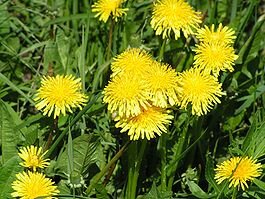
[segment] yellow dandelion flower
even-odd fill
[[[231,73],[234,69],[233,66],[235,61],[238,57],[239,56],[235,54],[234,48],[228,45],[223,45],[216,43],[200,43],[200,45],[196,45],[197,47],[195,50],[196,54],[194,57],[194,63],[195,67],[197,67],[203,70],[208,73],[213,73],[213,75],[218,76],[220,71],[224,71],[229,70]]]
[[[200,12],[195,12],[191,6],[184,0],[158,0],[154,5],[151,21],[151,27],[156,31],[156,35],[160,35],[162,34],[163,39],[170,36],[171,31],[173,31],[176,39],[180,38],[180,31],[182,30],[183,33],[186,38],[189,37],[187,36],[194,33],[194,29],[198,28],[201,21],[200,16],[199,18]]]
[[[178,80],[176,71],[169,66],[168,64],[164,64],[154,61],[152,65],[151,70],[148,71],[144,77],[147,83],[146,84],[149,90],[150,94],[150,99],[152,103],[152,105],[164,108],[168,107],[168,103],[172,106],[178,103]]]
[[[119,116],[124,116],[128,117],[130,116],[137,115],[141,112],[141,108],[145,108],[149,105],[148,100],[148,96],[149,94],[145,82],[144,82],[136,76],[129,74],[125,74],[123,75],[118,75],[113,78],[112,79],[105,88],[103,92],[104,97],[103,98],[103,102],[108,104],[108,110],[113,113],[117,112]]]
[[[121,4],[126,1],[124,0],[100,0],[93,5],[92,6],[92,12],[96,12],[97,14],[94,16],[97,17],[99,16],[99,20],[100,20],[106,23],[108,19],[110,16],[117,21],[117,19],[123,15],[126,15],[126,13],[128,10],[128,8],[121,8]]]
[[[225,180],[229,180],[230,184],[229,183],[229,187],[234,186],[234,187],[238,186],[239,189],[240,185],[243,190],[248,187],[247,181],[251,181],[255,178],[260,176],[262,173],[262,165],[259,163],[255,163],[258,161],[251,159],[253,158],[245,157],[233,157],[225,161],[219,165],[217,165],[215,178],[218,184],[222,183]]]
[[[81,93],[81,78],[76,79],[71,75],[64,76],[58,75],[55,77],[44,77],[41,82],[41,86],[38,90],[37,95],[35,99],[38,103],[36,106],[37,109],[40,110],[44,109],[44,115],[48,115],[50,117],[54,110],[54,119],[62,113],[64,116],[68,110],[72,114],[72,108],[77,108],[82,109],[81,105],[84,105],[87,100],[86,96]]]
[[[42,152],[42,147],[39,148],[32,145],[31,146],[23,147],[18,154],[20,157],[24,162],[19,164],[25,167],[32,168],[35,173],[36,169],[37,168],[43,168],[48,166],[49,164],[49,159],[44,159],[44,155],[49,151]]]
[[[115,126],[118,128],[122,128],[121,132],[125,132],[128,131],[128,137],[129,135],[131,140],[138,140],[139,138],[143,139],[146,138],[149,140],[155,137],[155,133],[156,134],[160,136],[162,133],[166,133],[167,129],[166,126],[171,123],[170,119],[173,119],[173,116],[168,114],[170,113],[165,109],[159,107],[151,106],[146,109],[142,109],[142,112],[136,116],[125,118],[117,117],[114,121],[118,121]]]
[[[215,32],[215,27],[213,23],[211,27],[211,28],[204,26],[204,28],[198,29],[196,35],[200,42],[209,43],[229,44],[233,44],[235,38],[236,38],[234,30],[226,26],[223,26],[221,22]]]
[[[198,69],[192,68],[187,71],[182,72],[179,76],[179,80],[181,91],[179,95],[180,97],[180,107],[186,109],[187,105],[190,103],[192,107],[192,114],[200,116],[205,114],[211,109],[212,109],[215,104],[220,103],[219,97],[225,94],[221,90],[221,85],[214,76],[204,73]]]
[[[44,199],[49,199],[56,198],[51,196],[58,195],[59,191],[52,181],[48,178],[46,178],[44,174],[36,172],[37,173],[33,172],[28,171],[30,172],[23,172],[16,175],[16,179],[12,184],[12,188],[16,191],[10,194],[14,197],[19,197],[22,199],[35,199],[39,197],[44,197]]]
[[[145,51],[141,49],[137,48],[129,48],[115,58],[114,59],[112,63],[111,68],[113,72],[112,77],[118,74],[122,75],[122,74],[126,73],[130,73],[136,75],[141,75],[149,69],[152,62],[152,57]]]

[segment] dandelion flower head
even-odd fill
[[[149,90],[150,95],[150,99],[152,103],[152,105],[164,108],[168,107],[168,103],[172,106],[178,103],[178,79],[176,71],[169,66],[170,65],[159,63],[161,62],[153,61],[153,63],[150,71],[148,71],[144,77],[147,83],[147,86]]]
[[[197,47],[194,51],[197,53],[194,57],[194,66],[199,68],[203,70],[208,73],[212,73],[213,75],[218,76],[220,71],[224,71],[228,70],[231,72],[234,70],[233,65],[235,64],[234,62],[238,57],[239,56],[235,54],[234,48],[229,45],[225,44],[215,43],[199,43],[201,44],[195,46]]]
[[[121,132],[125,132],[128,131],[128,137],[129,135],[131,140],[138,140],[139,138],[143,139],[146,138],[149,140],[157,135],[161,135],[162,133],[166,133],[167,129],[166,126],[170,124],[173,117],[173,116],[169,114],[167,110],[159,107],[151,106],[146,109],[142,109],[140,113],[138,115],[127,118],[122,118],[118,117],[114,120],[118,121],[115,126],[118,128],[122,128]]]
[[[81,92],[81,78],[76,79],[71,75],[61,76],[63,75],[58,75],[55,77],[44,77],[41,82],[41,86],[38,90],[37,95],[35,99],[38,102],[36,107],[39,111],[43,109],[44,113],[42,114],[50,116],[54,111],[54,119],[61,114],[66,115],[66,111],[72,112],[72,108],[76,108],[82,109],[81,105],[84,105],[88,98]]]
[[[54,184],[50,179],[45,177],[44,174],[36,172],[37,173],[33,172],[27,171],[29,172],[23,172],[16,175],[16,179],[12,184],[12,188],[16,191],[10,194],[14,197],[19,197],[22,199],[34,199],[40,197],[44,197],[44,199],[51,199],[55,197],[51,197],[58,194],[59,192],[57,188]]]
[[[229,183],[229,187],[235,186],[233,187],[240,187],[244,190],[249,187],[248,186],[247,181],[251,181],[255,178],[260,176],[262,173],[262,165],[259,163],[255,163],[258,161],[251,159],[253,158],[245,157],[233,157],[228,160],[225,161],[219,165],[217,165],[215,178],[218,184],[222,183],[225,180],[229,180],[230,184]]]
[[[21,165],[25,167],[32,168],[35,173],[37,167],[38,168],[43,168],[48,166],[49,164],[49,159],[44,159],[44,155],[48,152],[46,150],[43,154],[42,147],[38,147],[31,145],[32,146],[23,147],[18,154],[20,157],[24,162],[20,163]]]
[[[187,36],[194,33],[194,30],[198,28],[201,21],[200,16],[199,18],[200,12],[193,11],[193,8],[184,0],[158,0],[158,1],[154,3],[154,6],[151,21],[151,27],[156,31],[156,35],[160,35],[162,34],[163,39],[170,36],[172,30],[175,36],[175,39],[179,39],[181,29],[183,33],[186,38],[189,37]]]
[[[209,43],[227,44],[231,44],[232,45],[236,37],[235,35],[235,31],[232,29],[226,26],[223,26],[221,22],[215,32],[215,27],[213,23],[209,29],[209,27],[205,25],[204,28],[198,29],[196,35],[200,42]]]
[[[126,15],[126,13],[128,10],[128,8],[123,8],[121,7],[123,2],[125,2],[125,0],[99,0],[93,5],[92,6],[92,12],[96,12],[97,14],[94,16],[97,17],[99,16],[99,20],[105,22],[105,24],[110,16],[117,21],[119,17],[123,16],[121,15]]]
[[[125,73],[130,73],[134,75],[140,75],[140,76],[144,73],[149,69],[152,62],[152,57],[145,51],[141,49],[137,48],[129,48],[115,58],[114,59],[111,66],[112,72],[112,77],[118,74],[121,75]]]
[[[129,74],[125,74],[123,75],[118,75],[112,78],[108,84],[105,88],[103,92],[104,97],[103,98],[103,102],[108,104],[108,110],[112,113],[117,112],[119,116],[123,116],[128,117],[132,116],[137,115],[141,112],[141,108],[147,109],[146,108],[149,103],[148,101],[149,95],[145,82],[141,79],[136,76]]]
[[[192,114],[200,116],[205,114],[211,110],[215,104],[220,103],[219,97],[225,94],[221,90],[221,85],[214,76],[203,72],[200,69],[192,68],[179,74],[179,79],[181,91],[179,95],[180,97],[180,106],[185,109],[190,103],[192,107]]]

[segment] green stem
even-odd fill
[[[45,156],[45,157],[49,157],[53,152],[57,146],[68,132],[69,132],[69,129],[86,113],[96,101],[99,97],[102,94],[100,93],[95,96],[91,97],[90,101],[89,102],[76,116],[70,123],[68,128],[65,128],[64,130],[55,141],[49,149],[49,150]]]
[[[138,152],[138,146],[139,142],[135,142],[132,144],[129,152],[130,156],[132,155],[129,160],[129,169],[128,182],[126,190],[126,194],[125,198],[128,199],[136,198],[137,185],[139,174],[139,172],[144,154],[147,142],[147,140],[142,140],[141,143],[140,149]]]
[[[233,190],[232,199],[236,199],[237,195],[237,189],[235,187]]]
[[[176,161],[174,166],[171,170],[169,175],[168,186],[168,190],[171,190],[173,185],[175,175],[174,175],[177,168],[178,168],[179,164],[179,160],[178,156],[181,155],[182,151],[183,151],[183,147],[186,140],[187,134],[187,130],[184,129],[181,133],[179,140],[179,142],[177,146],[177,154],[176,152],[177,161]]]
[[[161,189],[164,191],[166,191],[167,183],[167,176],[165,168],[166,168],[166,135],[162,135],[160,138],[160,146],[159,146],[161,161]],[[165,39],[163,39],[162,45],[160,49],[158,59],[159,61],[163,61],[164,57],[164,55],[166,43],[167,40]]]
[[[146,146],[147,142],[147,140],[145,139],[141,142],[141,146],[139,154],[137,154],[137,157],[135,167],[133,179],[132,187],[131,191],[132,190],[131,194],[132,194],[130,198],[136,198],[137,182],[138,182],[139,172],[141,165],[142,161]]]
[[[58,129],[58,117],[56,117],[53,121],[53,126],[49,134],[46,145],[44,149],[44,151],[48,150],[52,142],[53,137],[53,133],[54,135]]]
[[[128,177],[127,185],[125,195],[125,199],[130,199],[132,194],[133,179],[135,167],[135,163],[137,155],[137,146],[138,142],[133,142],[128,149],[128,157],[130,156],[130,158],[128,158]]]
[[[160,144],[159,149],[160,147],[161,164],[161,189],[162,191],[166,191],[167,185],[167,181],[166,168],[165,170],[166,166],[166,156],[167,158],[166,149],[166,135],[162,134],[162,136],[160,138]]]
[[[184,146],[186,142],[187,138],[188,127],[190,122],[190,112],[188,109],[187,114],[188,112],[188,117],[182,132],[180,132],[180,134],[177,146],[176,147],[177,151],[175,155],[176,157],[174,166],[169,172],[168,188],[168,190],[171,190],[173,185],[175,174],[175,172],[179,165],[180,156],[182,156],[184,150]]]
[[[130,169],[129,167],[128,176],[127,186],[126,188],[125,197],[123,198],[128,199],[130,199],[131,193],[132,192],[131,189],[132,185],[133,173],[134,173],[133,169],[134,169],[132,166]]]
[[[113,31],[115,23],[116,22],[112,19],[111,18],[109,33],[108,37],[109,37],[107,52],[107,61],[110,60],[111,56],[112,45],[113,39]]]
[[[118,152],[107,164],[100,172],[101,173],[98,173],[94,180],[93,180],[87,189],[86,192],[88,195],[91,192],[94,187],[105,174],[109,169],[122,155],[126,149],[130,142],[129,140]]]

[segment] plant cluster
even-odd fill
[[[141,0],[101,0],[65,1],[59,0],[43,2],[26,0],[0,2],[0,88],[0,198],[19,198],[24,199],[47,198],[123,198],[127,199],[178,198],[255,198],[262,199],[265,195],[264,171],[265,143],[265,127],[264,44],[265,18],[263,1],[202,1],[168,0],[145,1]]]

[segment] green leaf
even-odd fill
[[[214,165],[213,160],[208,154],[206,157],[206,161],[205,176],[206,179],[211,185],[217,193],[220,193],[221,190],[219,185],[217,184],[215,179],[214,178]]]
[[[65,36],[64,32],[62,31],[64,30],[58,29],[58,31],[56,37],[56,42],[58,49],[58,53],[63,67],[66,72],[67,65],[68,63],[69,53],[70,45],[69,38]]]
[[[74,166],[73,164],[74,160],[73,149],[73,142],[71,134],[71,132],[68,133],[68,137],[67,152],[68,168],[68,172],[70,175],[73,171]]]
[[[0,22],[1,26],[0,31],[0,35],[3,34],[9,33],[10,31],[10,21],[9,19],[10,17],[8,13],[8,1],[4,2],[6,3],[1,2],[0,7]]]
[[[239,53],[239,57],[236,61],[237,64],[241,64],[247,62],[251,60],[251,57],[253,57],[253,52],[255,56],[256,52],[254,53],[254,52],[256,48],[260,49],[260,46],[256,47],[256,45],[260,45],[262,43],[259,41],[263,41],[264,43],[264,37],[257,37],[257,35],[259,32],[262,26],[265,21],[265,15],[262,15],[257,22],[254,27],[251,33],[251,35],[245,43],[243,47],[241,49]],[[249,7],[253,8],[252,6]],[[261,33],[262,35],[264,34],[262,33]]]
[[[90,165],[96,162],[96,151],[98,143],[98,139],[94,137],[90,134],[90,135],[85,134],[76,138],[72,141],[73,155],[72,153],[73,159],[73,171],[77,172],[82,175],[88,174],[87,173],[87,171]],[[69,154],[68,156],[69,151],[65,150],[58,158],[57,165],[58,168],[65,173],[69,173],[68,168]]]
[[[171,199],[172,197],[172,192],[170,191],[164,192],[160,192],[155,183],[156,182],[153,182],[151,190],[142,198],[147,199],[159,199],[157,198],[162,199],[162,198],[165,199]]]
[[[257,1],[252,1],[249,5],[245,12],[246,13],[242,12],[243,14],[242,19],[241,17],[240,22],[238,26],[237,27],[237,35],[235,43],[236,45],[239,42],[244,32],[245,27],[246,27],[248,22],[253,14],[255,7],[258,3]]]
[[[4,82],[6,84],[11,88],[16,91],[26,99],[33,105],[36,103],[27,95],[16,85],[11,81],[4,75],[1,73],[0,74],[0,81]]]
[[[17,150],[16,148],[18,140],[18,132],[16,129],[14,124],[16,124],[19,119],[19,118],[16,112],[7,104],[1,100],[0,101],[0,133],[2,145],[2,162],[4,163],[17,154]]]
[[[49,41],[45,47],[44,52],[44,60],[43,64],[44,68],[44,74],[48,73],[49,67],[56,68],[58,67],[60,71],[58,72],[62,72],[61,70],[63,69],[61,61],[61,60],[57,58],[60,57],[58,50],[58,47],[56,43],[51,40],[49,40]]]
[[[246,151],[246,154],[256,159],[265,155],[265,122],[261,123],[262,124],[257,124],[254,122],[251,127],[244,141],[243,146],[243,150]]]
[[[48,44],[50,42],[48,41],[43,41],[45,42],[40,42],[36,43],[25,49],[22,49],[24,50],[17,55],[22,56],[25,54],[29,52],[34,51],[37,49],[42,47]]]
[[[257,85],[257,89],[256,89],[249,95],[239,98],[237,101],[244,101],[244,103],[237,109],[236,109],[235,113],[236,115],[243,111],[247,108],[251,106],[251,104],[255,102],[257,98],[261,96],[264,92],[265,94],[265,85],[261,84],[259,85]]]
[[[58,188],[59,192],[60,190],[60,195],[67,195],[71,194],[71,189],[68,185],[67,180],[62,180],[57,184]]]
[[[14,156],[5,163],[0,169],[0,174],[1,178],[0,183],[0,198],[11,198],[11,197],[10,193],[14,191],[13,190],[11,186],[12,183],[15,179],[15,175],[23,170],[21,166],[19,165],[20,159],[18,156]]]
[[[209,195],[200,188],[195,182],[191,181],[188,180],[187,183],[189,188],[193,195],[199,198],[202,198],[203,199],[216,197],[215,195],[213,196]]]
[[[99,199],[110,199],[110,198],[107,191],[106,187],[102,184],[98,184],[95,186],[96,192],[96,198]]]
[[[229,131],[230,132],[234,131],[241,122],[242,121],[244,116],[244,112],[243,111],[241,112],[237,115],[229,116],[231,117],[227,116],[227,118],[223,126],[223,128],[225,131]]]
[[[261,189],[264,191],[265,191],[265,182],[261,181],[257,179],[255,179],[253,180],[254,184],[255,184]]]

